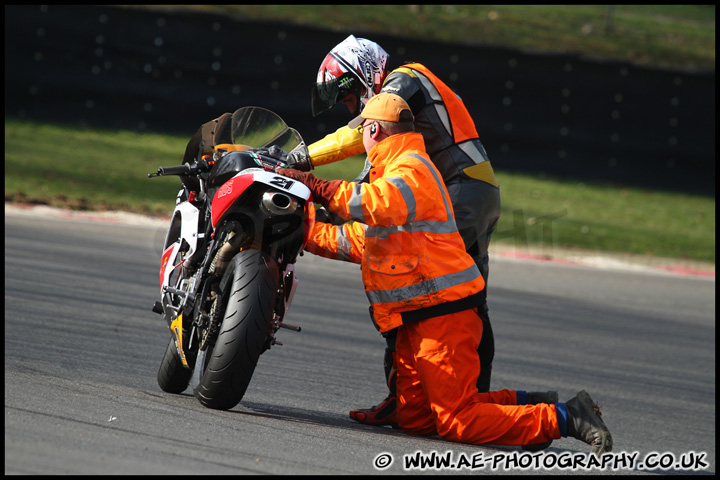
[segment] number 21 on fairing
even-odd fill
[[[270,184],[286,190],[290,190],[291,186],[294,184],[294,180],[289,179],[285,177],[277,176],[276,176],[269,182]]]

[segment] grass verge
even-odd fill
[[[216,5],[132,6],[132,8],[167,9],[191,9],[242,18],[313,26],[372,38],[373,34],[388,34],[410,39],[421,38],[425,40],[470,45],[500,46],[530,51],[565,53],[599,59],[626,61],[641,65],[710,70],[715,69],[715,5],[334,5]]]
[[[495,242],[512,243],[521,247],[532,246],[568,247],[715,262],[715,198],[604,185],[537,178],[503,172],[501,165],[494,165],[501,186],[503,207],[501,219],[493,238]],[[5,200],[85,210],[122,210],[151,215],[168,215],[172,210],[176,193],[181,186],[176,178],[147,179],[147,173],[156,171],[158,166],[180,165],[188,138],[145,133],[98,131],[24,121],[5,118]],[[320,177],[351,180],[362,168],[363,158],[355,157],[342,162],[321,167],[313,172]]]

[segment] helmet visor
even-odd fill
[[[313,117],[332,108],[346,96],[354,93],[359,98],[361,91],[361,83],[356,77],[346,72],[340,77],[318,83],[313,86],[311,96],[311,104]]]

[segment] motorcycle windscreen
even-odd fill
[[[234,144],[248,145],[255,148],[268,147],[274,144],[287,152],[292,150],[302,142],[302,138],[297,131],[287,126],[283,119],[272,111],[258,107],[244,107],[234,112],[232,120],[232,138]]]

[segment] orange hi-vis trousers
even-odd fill
[[[398,424],[406,433],[420,435],[439,435],[450,441],[471,444],[528,445],[561,438],[555,405],[517,405],[516,390],[503,390],[484,393],[478,393],[475,383],[481,370],[477,351],[482,335],[482,321],[474,309],[408,323],[399,327],[396,345],[398,413]]]

